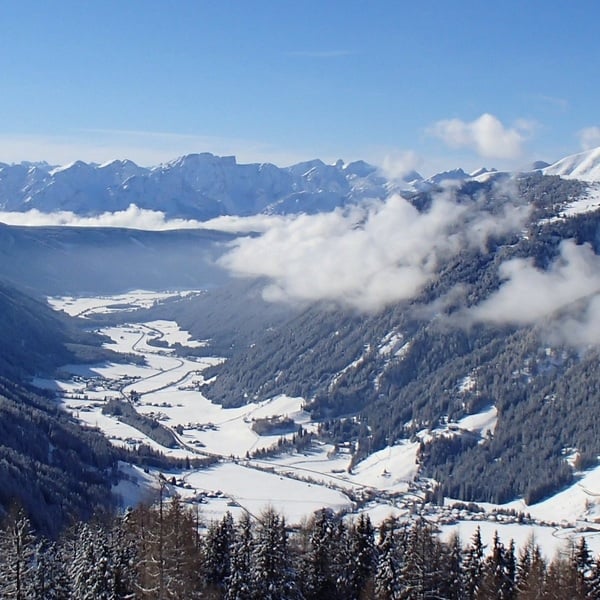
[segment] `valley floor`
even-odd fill
[[[350,449],[314,442],[308,452],[275,453],[281,438],[291,438],[300,426],[306,431],[316,431],[317,425],[303,409],[303,399],[280,396],[261,403],[250,402],[239,408],[225,409],[208,401],[201,392],[204,369],[223,360],[218,357],[179,357],[173,345],[197,347],[206,342],[192,339],[172,321],[153,321],[105,328],[100,331],[112,340],[106,346],[120,353],[143,355],[146,364],[65,365],[61,380],[35,380],[37,386],[55,390],[64,407],[83,423],[100,428],[114,445],[134,448],[142,443],[173,457],[213,456],[218,460],[208,469],[162,473],[172,493],[178,493],[184,501],[198,505],[205,521],[219,518],[228,510],[237,518],[243,511],[255,516],[269,506],[284,514],[289,524],[298,523],[322,507],[351,514],[367,511],[376,523],[391,515],[408,518],[417,512],[438,524],[444,537],[457,529],[466,543],[478,525],[489,548],[495,530],[507,542],[511,537],[521,547],[532,534],[548,556],[565,547],[565,541],[584,535],[593,554],[600,554],[600,468],[584,474],[574,486],[537,505],[527,506],[520,500],[503,506],[481,505],[479,511],[453,508],[447,499],[445,508],[424,504],[423,497],[430,482],[419,479],[416,458],[419,443],[408,440],[373,454],[350,470]],[[82,317],[152,304],[169,294],[149,292],[135,292],[115,297],[93,298],[51,298],[52,307]],[[165,448],[135,428],[102,411],[108,399],[133,400],[138,413],[152,416],[174,435],[179,447]],[[124,506],[157,497],[159,473],[122,465],[127,478],[115,488]],[[259,435],[252,428],[256,420],[276,417],[294,420],[294,432]],[[493,426],[496,412],[492,408],[460,425],[484,430]],[[530,515],[520,524],[510,510]]]

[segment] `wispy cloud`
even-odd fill
[[[563,112],[569,108],[569,102],[567,99],[559,97],[541,94],[536,94],[538,95],[532,96],[539,101],[554,108],[556,108]]]
[[[600,126],[591,126],[583,129],[578,132],[578,134],[581,146],[584,150],[588,150],[600,146]]]
[[[513,259],[501,265],[500,274],[504,281],[498,290],[477,306],[467,311],[468,317],[474,321],[523,325],[538,325],[556,341],[577,346],[600,343],[600,260],[589,244],[577,245],[574,240],[566,240],[561,243],[559,255],[546,271],[535,267],[531,259]]]
[[[415,152],[411,150],[405,151],[397,151],[386,154],[383,159],[381,167],[382,171],[390,178],[395,179],[401,178],[410,173],[419,169],[423,164],[423,158]]]
[[[524,143],[531,134],[535,126],[531,121],[523,120],[518,121],[513,127],[506,126],[495,116],[486,112],[478,118],[469,122],[458,119],[439,120],[427,129],[428,134],[441,140],[448,146],[455,149],[462,148],[470,149],[483,158],[508,159],[517,159],[522,155]]]

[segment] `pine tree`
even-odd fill
[[[402,564],[400,571],[401,593],[400,598],[417,599],[431,597],[440,597],[443,584],[443,574],[441,566],[441,546],[434,534],[431,526],[425,519],[419,518],[408,531]]]
[[[585,538],[581,537],[577,545],[572,550],[571,559],[571,563],[574,574],[575,584],[574,597],[588,599],[590,588],[589,582],[592,575],[593,565],[592,557],[587,545]]]
[[[335,541],[336,527],[332,512],[324,509],[317,512],[309,525],[309,546],[304,554],[301,576],[302,586],[306,600],[317,600],[321,598],[329,598],[333,600],[337,594],[337,585],[334,560],[339,548]]]
[[[589,581],[589,594],[591,598],[600,598],[600,556],[594,562],[591,571]]]
[[[260,518],[260,523],[257,530],[255,552],[253,564],[253,597],[257,600],[286,600],[293,599],[298,597],[292,563],[288,545],[285,522],[273,509],[267,509]]]
[[[482,542],[480,528],[478,527],[473,535],[465,556],[464,565],[464,595],[465,600],[476,600],[482,582],[483,570],[484,546]]]
[[[76,546],[78,550],[71,558],[69,566],[69,573],[72,591],[72,597],[77,600],[111,600],[115,599],[113,564],[111,558],[109,538],[105,529],[97,525],[92,525],[85,523],[78,526],[78,542]]]
[[[227,512],[224,516],[221,521],[212,523],[209,527],[206,537],[205,543],[204,566],[204,573],[205,583],[208,589],[223,590],[231,572],[231,552],[234,540],[234,525],[231,513]]]
[[[31,579],[36,545],[30,521],[22,509],[13,508],[10,512],[2,530],[0,534],[0,598],[22,600],[31,596]]]
[[[462,600],[464,596],[462,576],[462,571],[463,553],[461,541],[458,533],[454,533],[446,545],[442,560],[442,565],[443,573],[442,577],[443,583],[441,596],[449,600]]]
[[[374,592],[376,600],[397,600],[401,597],[399,585],[400,583],[400,559],[396,533],[397,522],[395,518],[390,518],[382,523],[379,534],[380,538],[377,548],[377,564],[374,581]]]
[[[351,597],[352,582],[353,578],[350,536],[350,532],[343,519],[337,517],[335,525],[333,543],[334,549],[333,554],[330,558],[332,576],[336,586],[336,597],[345,600]]]
[[[508,549],[502,544],[496,531],[493,539],[492,552],[485,561],[484,566],[484,572],[480,588],[476,596],[481,599],[494,598],[498,600],[512,600],[515,595],[515,567],[514,544],[512,540]]]
[[[376,556],[374,536],[374,529],[368,515],[361,513],[350,531],[350,541],[349,550],[352,563],[352,569],[350,577],[350,588],[351,598],[359,598],[367,588],[372,586],[376,565]]]
[[[31,597],[36,600],[68,600],[70,597],[70,586],[67,574],[65,557],[63,551],[57,543],[43,539],[37,544],[36,551],[35,563],[31,579]]]
[[[234,542],[231,551],[231,563],[230,574],[225,583],[226,590],[225,595],[225,600],[251,600],[253,593],[251,582],[252,565],[254,548],[254,541],[251,521],[248,513],[244,513],[239,521]]]
[[[113,565],[114,589],[116,598],[133,598],[136,590],[136,572],[134,566],[138,561],[138,556],[136,544],[136,540],[128,535],[127,526],[126,522],[129,516],[128,514],[123,517],[115,519],[110,531],[110,540],[111,558]]]
[[[535,542],[535,538],[531,536],[519,553],[519,558],[516,567],[516,589],[519,600],[534,600],[540,597],[543,588],[546,569],[546,563],[543,558],[539,547]]]

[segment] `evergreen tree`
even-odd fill
[[[515,596],[515,567],[514,544],[512,540],[508,549],[502,544],[496,531],[493,539],[492,552],[485,561],[484,566],[484,571],[481,585],[477,595],[478,598],[485,599],[494,597],[498,600],[512,600]]]
[[[574,572],[575,585],[574,598],[588,598],[590,593],[590,580],[592,576],[593,566],[593,560],[584,537],[581,537],[577,545],[573,547],[570,561]]]
[[[63,551],[57,543],[42,539],[37,545],[36,552],[35,563],[32,575],[32,590],[31,597],[36,600],[68,600],[70,597],[70,590],[69,579],[67,573],[65,557]]]
[[[448,600],[462,600],[464,596],[462,576],[462,572],[463,552],[460,538],[457,533],[453,533],[445,548],[442,558],[442,565],[443,573],[442,577],[443,583],[441,596]]]
[[[397,600],[401,597],[399,585],[400,583],[400,559],[396,533],[397,522],[395,518],[390,518],[382,523],[379,534],[380,538],[377,547],[377,564],[374,582],[374,592],[376,600]]]
[[[204,573],[205,583],[208,589],[224,590],[225,584],[231,573],[231,552],[234,540],[234,525],[231,513],[227,512],[224,516],[221,521],[211,523],[206,534],[204,560]]]
[[[534,536],[531,536],[527,541],[525,546],[520,550],[519,557],[516,568],[516,589],[519,600],[533,600],[540,598],[544,585],[544,581],[546,570],[546,563],[543,558],[539,547],[535,542]]]
[[[13,508],[10,512],[2,530],[0,534],[0,598],[22,600],[30,597],[32,576],[36,545],[30,521],[22,509]]]
[[[351,529],[349,536],[349,552],[352,563],[349,583],[351,598],[360,598],[362,593],[366,593],[368,588],[372,587],[376,564],[376,556],[374,536],[374,529],[368,515],[361,513]]]
[[[309,545],[303,557],[303,567],[301,573],[301,583],[306,600],[317,600],[324,597],[333,599],[337,596],[338,584],[336,576],[334,558],[340,549],[336,541],[336,528],[333,514],[328,510],[324,509],[317,512],[309,525]]]
[[[138,563],[137,542],[128,534],[126,521],[130,515],[125,515],[124,517],[115,519],[110,531],[110,538],[111,558],[113,565],[114,588],[116,598],[133,598],[136,590],[136,571],[134,565]]]
[[[600,598],[600,556],[594,562],[590,573],[589,584],[589,594],[591,598]]]
[[[225,600],[251,600],[253,593],[251,582],[252,566],[254,547],[254,543],[251,520],[248,513],[244,513],[239,521],[234,542],[231,551],[231,564],[230,573],[226,581],[226,585]]]
[[[262,514],[256,535],[256,545],[253,566],[253,597],[257,600],[288,600],[300,597],[296,588],[293,567],[289,551],[285,521],[273,509],[268,509]]]
[[[109,539],[106,531],[98,525],[93,526],[85,523],[78,527],[78,542],[76,547],[78,551],[72,556],[69,565],[69,575],[71,582],[71,589],[72,597],[77,600],[111,600],[115,598],[113,565],[111,555]]]
[[[434,598],[440,596],[443,585],[443,572],[441,562],[441,546],[434,534],[431,526],[425,519],[419,518],[412,526],[408,532],[402,565],[400,570],[401,592],[400,598],[417,599],[430,597]]]
[[[483,574],[484,546],[482,542],[480,528],[478,527],[473,535],[465,556],[463,573],[464,579],[464,588],[465,600],[476,600],[478,592],[481,586]]]

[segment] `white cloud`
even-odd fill
[[[423,165],[423,160],[415,151],[409,150],[407,151],[396,151],[385,155],[382,162],[381,168],[387,177],[393,179],[399,179],[403,177],[407,174],[413,171],[417,171]]]
[[[591,126],[580,130],[579,134],[580,143],[583,149],[587,150],[598,147],[600,146],[600,126]]]
[[[118,227],[156,231],[177,229],[204,228],[203,224],[197,221],[180,219],[165,219],[164,212],[141,209],[132,204],[126,210],[114,212],[108,212],[92,217],[82,217],[68,211],[61,211],[50,213],[43,213],[35,209],[25,212],[0,212],[0,222],[10,225],[43,226],[105,227]]]
[[[523,144],[535,126],[531,121],[519,120],[514,127],[506,127],[498,118],[486,112],[473,121],[468,122],[458,119],[441,120],[432,125],[428,130],[429,134],[440,139],[451,148],[467,148],[472,150],[482,157],[486,158],[507,159],[515,159],[520,157],[523,151]]]
[[[235,275],[249,277],[266,277],[272,281],[265,290],[265,297],[270,300],[314,301],[323,300],[335,302],[365,311],[376,311],[391,303],[414,297],[437,274],[439,265],[466,247],[481,244],[490,233],[522,226],[528,209],[508,205],[500,216],[492,216],[475,204],[457,204],[450,195],[439,195],[427,212],[421,212],[399,195],[366,207],[315,215],[301,215],[277,220],[260,236],[242,238],[235,241],[231,249],[221,260],[221,264]]]
[[[575,345],[600,343],[600,259],[588,244],[578,245],[572,240],[566,240],[561,243],[559,256],[546,271],[536,268],[531,259],[513,259],[501,265],[500,274],[505,281],[491,297],[467,312],[474,321],[524,325],[539,324],[557,340]]]

